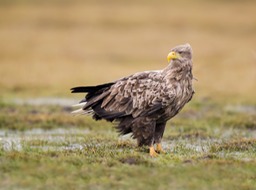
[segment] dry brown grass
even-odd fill
[[[69,96],[68,89],[73,86],[84,84],[89,85],[114,80],[120,77],[139,71],[163,68],[166,64],[166,55],[173,46],[187,42],[191,44],[194,50],[194,75],[199,81],[195,83],[198,97],[207,95],[216,97],[233,98],[237,100],[255,100],[256,92],[255,84],[256,78],[256,20],[255,13],[256,1],[243,1],[239,2],[219,1],[212,2],[208,1],[118,1],[78,1],[74,2],[48,1],[44,3],[29,1],[22,3],[15,3],[5,4],[1,0],[0,13],[0,81],[1,95],[5,97],[9,95],[21,95],[25,96],[46,95],[52,96],[56,95]]]

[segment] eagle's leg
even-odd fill
[[[155,150],[153,145],[149,147],[149,153],[151,157],[157,157],[158,155],[158,154]]]
[[[155,157],[158,155],[154,148],[154,144],[155,140],[154,141],[156,123],[149,118],[143,117],[145,118],[137,118],[136,122],[133,123],[132,129],[134,138],[138,139],[137,140],[138,146],[145,146],[149,147],[149,153],[151,157]]]
[[[157,143],[156,146],[156,152],[159,153],[165,153],[165,152],[162,147],[161,143]]]
[[[149,148],[149,153],[151,157],[156,157],[158,154],[155,150],[153,142],[154,142],[153,135],[152,138],[147,139],[143,139],[142,141],[142,138],[138,139],[137,140],[139,146],[148,146]]]
[[[159,153],[165,153],[165,152],[162,147],[161,142],[165,128],[166,124],[166,121],[165,123],[161,123],[156,125],[155,133],[154,136],[154,140],[156,144],[156,152]]]

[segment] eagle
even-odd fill
[[[132,137],[137,140],[138,146],[148,146],[150,156],[155,157],[160,153],[164,153],[161,143],[167,121],[174,117],[192,98],[195,91],[194,90],[192,84],[193,79],[192,68],[192,47],[188,44],[173,47],[167,57],[168,64],[164,69],[140,72],[134,74],[115,81],[94,86],[80,86],[71,88],[71,93],[86,93],[85,98],[75,105],[74,106],[80,108],[72,112],[74,114],[91,114],[93,119],[98,120],[104,119],[104,120],[117,123],[115,126],[121,136],[132,132]]]

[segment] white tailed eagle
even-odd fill
[[[167,67],[161,70],[140,72],[120,79],[113,82],[108,83],[95,86],[85,86],[75,87],[71,89],[71,93],[87,93],[84,99],[76,106],[80,106],[81,108],[71,113],[78,114],[93,114],[93,119],[97,120],[104,119],[111,122],[115,121],[118,123],[116,127],[118,131],[121,135],[132,133],[133,138],[137,139],[138,145],[139,146],[147,145],[149,148],[150,155],[154,157],[159,153],[164,152],[161,145],[161,142],[167,121],[176,115],[183,108],[186,103],[190,101],[194,93],[192,85],[193,76],[192,71],[192,47],[188,44],[175,46],[168,55],[167,59],[169,63]],[[154,144],[156,144],[156,149],[154,148]]]

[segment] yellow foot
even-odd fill
[[[164,155],[165,152],[162,148],[162,146],[159,142],[156,146],[156,152],[159,153],[163,153]]]
[[[152,146],[149,147],[149,152],[151,157],[157,157],[158,155],[155,151],[154,147]]]

